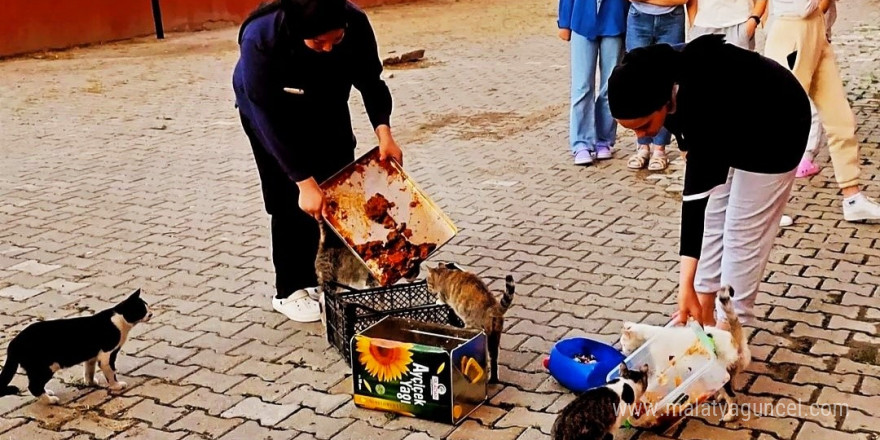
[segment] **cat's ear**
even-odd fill
[[[625,362],[621,362],[621,363],[619,366],[619,371],[620,377],[623,377],[628,370],[628,368]]]
[[[141,293],[141,289],[139,288],[133,292],[126,300],[126,301],[130,301],[135,300],[140,298]]]
[[[639,371],[643,374],[647,375],[649,371],[649,365],[647,364],[645,364],[640,367]]]

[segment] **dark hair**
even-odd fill
[[[261,3],[244,21],[241,26],[237,42],[241,43],[245,29],[250,22],[266,15],[281,11],[275,24],[279,37],[288,38],[309,39],[335,29],[341,29],[346,27],[346,10],[347,0],[273,0],[275,1]]]
[[[610,109],[613,117],[617,119],[633,119],[647,116],[660,109],[670,101],[673,86],[679,79],[684,55],[667,44],[657,44],[635,49],[625,55],[620,65],[613,70],[608,83],[608,96]]]

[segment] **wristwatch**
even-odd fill
[[[756,23],[756,25],[760,25],[761,21],[761,19],[760,17],[756,15],[753,15],[748,18],[750,19],[754,19]]]

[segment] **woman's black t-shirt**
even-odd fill
[[[681,255],[700,258],[706,203],[710,192],[716,187],[725,183],[731,168],[757,173],[778,174],[789,172],[796,168],[805,150],[811,122],[811,111],[807,94],[789,69],[768,58],[723,42],[720,36],[711,35],[698,38],[682,47],[683,64],[677,92],[674,112],[667,117],[665,125],[676,137],[680,149],[687,152],[682,206]]]

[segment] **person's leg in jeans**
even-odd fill
[[[570,145],[574,159],[575,165],[587,165],[593,162],[592,156],[596,141],[596,122],[595,81],[599,42],[590,40],[576,32],[572,32],[570,44],[571,54],[571,78]]]
[[[655,43],[655,16],[638,11],[635,7],[630,7],[627,19],[627,29],[625,37],[625,48],[626,52],[632,51],[633,49],[650,45]],[[650,145],[652,141],[652,137],[637,137],[637,151],[628,160],[627,167],[631,169],[641,169],[646,167],[650,158]]]
[[[600,85],[596,100],[595,113],[595,123],[597,135],[596,154],[597,159],[609,159],[613,156],[611,148],[615,144],[617,125],[616,121],[611,115],[607,94],[607,86],[608,80],[614,68],[619,64],[624,52],[624,42],[622,37],[602,37],[599,41],[599,61]]]
[[[655,28],[657,44],[679,44],[685,42],[685,26],[686,14],[684,6],[679,6],[670,12],[656,17],[656,23]],[[652,140],[653,147],[648,165],[648,170],[655,171],[661,171],[666,169],[668,165],[668,158],[666,152],[666,148],[671,141],[671,133],[663,127]],[[655,66],[659,69],[665,67],[661,66]]]

